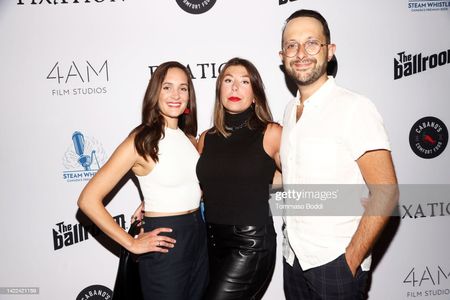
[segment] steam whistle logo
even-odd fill
[[[101,144],[96,139],[87,137],[87,138],[79,131],[75,131],[72,135],[72,141],[73,145],[69,146],[63,158],[63,163],[65,170],[63,173],[63,179],[68,182],[81,181],[87,181],[91,179],[100,168],[102,164],[106,161],[106,154]]]
[[[76,152],[79,157],[78,159],[78,163],[83,167],[85,171],[91,171],[91,165],[93,161],[94,157],[98,170],[100,167],[97,158],[95,154],[96,151],[94,150],[91,151],[91,155],[85,155],[84,152],[85,145],[84,136],[81,132],[77,131],[73,133],[72,138],[74,146]]]
[[[408,7],[411,11],[415,12],[419,12],[442,11],[447,11],[450,7],[450,1],[436,0],[429,0],[425,1],[421,0],[409,0],[408,3]]]

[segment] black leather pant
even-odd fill
[[[259,226],[243,225],[221,225],[208,223],[207,229],[208,237],[208,252],[210,263],[210,280],[205,299],[209,300],[250,299],[261,299],[265,292],[269,284],[274,271],[276,251],[276,234],[273,225],[272,217],[267,224]]]

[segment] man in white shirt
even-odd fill
[[[392,161],[389,142],[380,115],[371,101],[364,97],[336,85],[334,79],[326,75],[327,65],[334,55],[336,46],[330,42],[330,33],[327,22],[318,12],[309,10],[299,10],[291,15],[286,21],[282,37],[282,50],[280,54],[287,74],[296,82],[298,89],[297,98],[288,103],[285,111],[281,147],[281,160],[284,185],[326,184],[367,184],[372,196],[377,193],[372,186],[396,186],[397,181]],[[370,251],[389,218],[389,214],[375,213],[370,214],[366,212],[361,216],[299,216],[285,216],[285,241],[283,249],[284,261],[284,291],[287,299],[360,299],[364,297],[368,272],[370,268]],[[395,189],[390,189],[383,195],[389,209],[394,206],[397,195]]]

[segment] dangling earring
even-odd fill
[[[186,107],[183,113],[183,114],[187,114],[186,115],[190,113],[190,111],[189,107]]]

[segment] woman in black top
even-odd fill
[[[253,64],[245,59],[232,58],[222,69],[216,83],[216,95],[214,113],[214,126],[201,135],[198,146],[201,156],[197,165],[197,173],[203,192],[208,235],[208,245],[210,264],[210,280],[205,299],[221,300],[226,299],[260,299],[264,294],[271,279],[275,264],[276,238],[268,202],[269,196],[269,186],[272,182],[279,160],[279,150],[281,135],[281,126],[272,122],[272,117],[267,102],[261,77]]]

